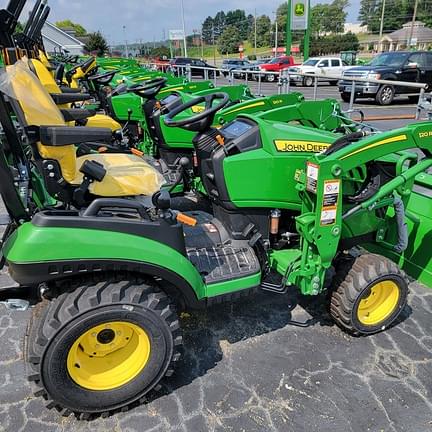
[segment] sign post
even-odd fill
[[[292,0],[288,0],[288,14],[286,22],[286,54],[288,57],[291,53],[292,45],[291,22],[291,16]]]
[[[244,46],[242,45],[240,45],[238,49],[239,51],[240,60],[241,59],[243,59],[244,55]]]
[[[290,15],[289,19],[287,21],[287,54],[291,49],[292,40],[291,31],[294,30],[301,30],[305,32],[304,41],[304,60],[307,60],[309,56],[310,38],[310,0],[288,0],[288,8]]]

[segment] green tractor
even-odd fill
[[[9,273],[24,291],[37,287],[40,302],[35,306],[26,342],[26,357],[36,394],[64,415],[76,414],[81,419],[123,411],[144,402],[149,391],[158,390],[163,379],[173,374],[182,352],[182,334],[178,315],[181,310],[205,307],[251,294],[258,288],[276,294],[315,296],[326,292],[331,316],[340,327],[354,335],[369,335],[395,324],[406,304],[408,285],[404,271],[383,255],[404,256],[401,264],[409,272],[415,267],[419,280],[430,283],[430,271],[414,260],[422,252],[429,257],[415,231],[404,223],[408,217],[421,231],[421,203],[431,197],[413,198],[419,179],[432,164],[432,129],[430,123],[419,123],[381,134],[369,134],[362,130],[347,134],[271,120],[262,115],[243,115],[217,129],[211,127],[217,106],[227,102],[227,95],[218,95],[217,105],[206,103],[204,110],[186,119],[180,115],[190,109],[190,102],[181,105],[166,115],[164,123],[197,133],[192,143],[199,160],[198,172],[212,204],[212,210],[181,213],[172,208],[169,192],[158,191],[148,200],[131,196],[97,198],[82,210],[49,208],[39,211],[31,200],[32,181],[27,153],[19,150],[20,135],[15,130],[2,94],[0,98],[0,118],[3,128],[0,150],[0,190],[11,219],[3,239],[2,251]],[[49,125],[25,129],[38,144],[60,151],[63,146],[83,141],[84,129]],[[84,171],[97,182],[112,174],[108,168],[92,165]],[[420,161],[418,154],[406,150],[416,148],[427,156]],[[347,253],[354,247],[363,246],[362,254]]]

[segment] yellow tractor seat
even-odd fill
[[[85,100],[90,98],[90,96],[84,97],[85,95],[78,93],[62,93],[61,89],[55,80],[51,73],[41,61],[36,59],[30,59],[28,64],[30,69],[39,79],[42,84],[60,108],[69,108],[71,104],[67,101],[76,102]],[[104,114],[97,114],[88,118],[85,123],[85,126],[90,127],[97,127],[110,128],[113,132],[122,129],[121,125],[116,121],[110,117]],[[74,126],[74,121],[68,124]]]
[[[80,185],[83,180],[83,174],[79,171],[85,161],[90,160],[100,163],[107,171],[105,176],[101,182],[93,182],[89,188],[89,192],[100,197],[115,197],[145,195],[151,195],[159,190],[164,181],[162,175],[141,158],[132,154],[94,154],[78,157],[76,161],[76,177],[71,183],[75,185]]]
[[[15,65],[7,67],[7,80],[4,78],[1,90],[10,97],[18,119],[27,130],[37,129],[30,141],[36,153],[35,158],[39,161],[47,183],[59,185],[63,180],[71,187],[82,185],[86,179],[81,171],[87,161],[102,167],[106,172],[101,180],[89,182],[87,191],[94,195],[104,197],[118,197],[142,195],[149,195],[159,190],[165,182],[162,175],[137,155],[116,153],[112,154],[93,154],[77,157],[76,152],[76,145],[88,141],[111,140],[111,133],[110,129],[98,128],[67,127],[59,109],[50,97],[47,91],[33,73],[26,66],[20,59]]]

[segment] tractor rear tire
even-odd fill
[[[408,283],[405,275],[396,264],[383,256],[372,254],[365,254],[356,258],[346,259],[337,266],[330,302],[330,313],[335,322],[344,330],[355,335],[367,335],[382,331],[394,323],[406,305],[408,290]]]
[[[182,338],[178,318],[169,297],[155,286],[143,280],[131,276],[119,279],[111,277],[94,280],[70,281],[65,283],[59,296],[50,301],[45,301],[36,308],[31,321],[27,339],[27,359],[30,369],[29,381],[33,381],[36,388],[35,394],[48,401],[47,407],[56,409],[66,416],[73,413],[80,419],[89,419],[101,414],[105,416],[118,411],[126,411],[130,408],[145,402],[147,393],[160,388],[160,381],[173,373],[175,364],[181,356]]]

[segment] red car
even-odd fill
[[[295,65],[294,58],[291,56],[281,56],[272,59],[269,63],[260,64],[258,69],[263,72],[279,72],[284,69],[286,69]],[[261,76],[262,81],[274,82],[277,78],[277,76],[273,74],[266,75]]]

